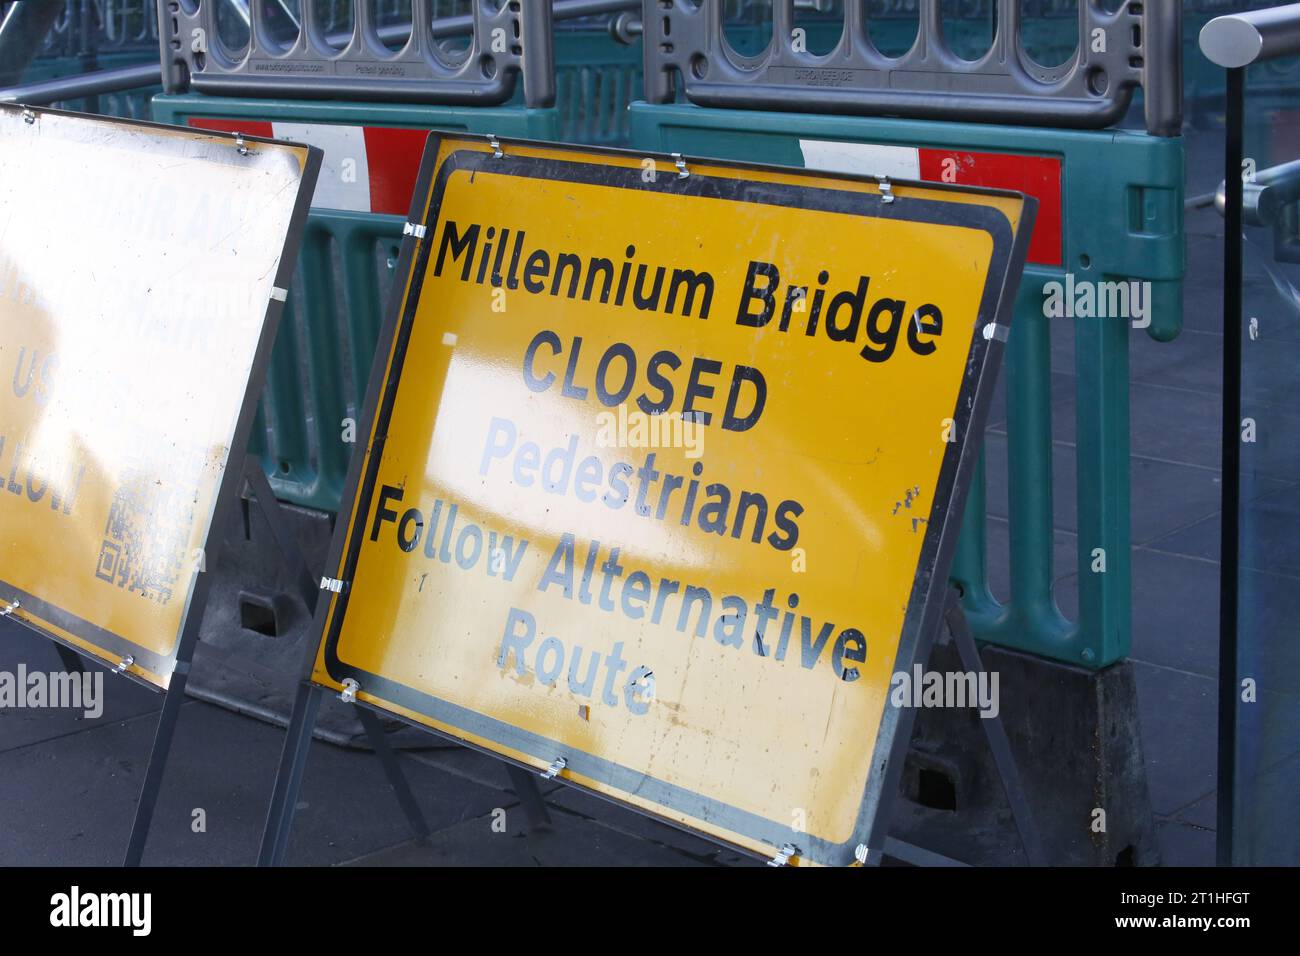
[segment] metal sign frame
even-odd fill
[[[157,0],[163,83],[167,93],[193,89],[199,92],[229,95],[324,98],[488,106],[505,104],[514,94],[517,76],[523,79],[525,105],[536,108],[551,107],[555,98],[551,0],[472,0],[472,28],[469,47],[452,58],[439,55],[434,48],[434,26],[426,3],[413,3],[409,37],[399,50],[389,50],[381,36],[369,3],[352,0],[353,28],[347,36],[327,37],[314,3],[302,3],[298,37],[282,49],[271,36],[266,22],[271,0],[251,0],[248,19],[249,43],[242,51],[229,50],[219,35],[216,8],[220,0]]]
[[[118,672],[164,697],[159,723],[144,781],[125,861],[126,865],[137,865],[140,861],[191,664],[212,579],[212,571],[202,567],[196,572],[176,639],[174,663],[165,689],[123,668]],[[284,301],[273,294],[268,300],[223,473],[217,484],[205,549],[212,547],[212,529],[224,527],[231,508],[235,507],[244,483],[245,451],[265,379]],[[305,159],[298,193],[273,282],[274,287],[287,288],[291,282],[323,153],[317,148],[256,137],[203,131],[200,135],[229,142],[231,150],[245,150],[260,143],[280,148],[289,145],[305,150]],[[57,110],[0,104],[0,111],[29,115],[38,124],[42,115],[92,119],[101,123],[176,132],[175,126]],[[39,622],[12,613],[9,618],[51,639],[56,645],[101,663],[114,664],[52,633]],[[119,635],[109,635],[131,654],[150,653]],[[68,615],[49,602],[37,600],[21,604],[24,611],[39,604],[67,619]]]
[[[585,790],[567,777],[573,771],[617,788],[631,779],[640,795],[654,791],[661,804],[697,817],[706,810],[725,827],[778,849],[790,841],[789,827],[643,776],[606,758],[582,753],[339,661],[337,643],[388,422],[395,400],[407,340],[413,327],[446,179],[454,170],[512,171],[527,178],[540,168],[550,181],[582,182],[620,188],[670,190],[681,196],[711,197],[742,192],[746,179],[708,176],[707,166],[771,172],[776,167],[685,158],[627,150],[534,143],[432,132],[427,143],[397,270],[404,292],[394,296],[379,339],[361,421],[367,451],[353,456],[322,588],[328,600],[318,602],[315,618],[331,678],[357,680],[362,694],[376,699],[356,702],[515,764],[519,761],[412,718],[406,710],[536,758],[530,769],[545,768],[562,751],[568,764],[557,778]],[[761,203],[843,211],[850,196],[855,210],[924,222],[949,223],[961,208],[967,224],[992,236],[991,274],[1003,276],[1001,284],[986,282],[957,400],[955,431],[961,438],[946,447],[892,672],[922,661],[943,619],[948,574],[960,528],[964,497],[978,458],[982,433],[1032,232],[1036,200],[1006,191],[914,183],[927,191],[1021,197],[1024,203],[1017,233],[1000,213],[986,206],[938,203],[931,199],[855,191],[836,192],[822,186],[765,183]],[[873,759],[852,837],[840,845],[813,838],[795,856],[821,863],[848,864],[861,857],[876,861],[882,853],[914,715],[911,709],[883,708]],[[322,686],[311,681],[316,653],[307,659],[264,840],[261,863],[281,862]],[[664,175],[653,185],[642,180],[642,166],[601,166],[511,154],[520,146],[576,154],[652,158],[671,171],[684,162],[690,176]],[[444,138],[467,143],[435,170]],[[865,178],[817,171],[808,178],[862,183]],[[640,813],[695,833],[689,826],[626,803]],[[752,855],[756,850],[703,833],[699,834]]]

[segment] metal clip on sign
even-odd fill
[[[431,20],[427,3],[413,3],[409,37],[399,50],[390,50],[381,34],[370,2],[351,0],[351,33],[328,34],[314,3],[302,3],[297,36],[290,42],[278,42],[268,22],[269,0],[250,0],[247,46],[231,49],[217,27],[219,0],[158,0],[163,79],[166,92],[195,91],[225,95],[325,98],[486,106],[502,105],[514,97],[516,78],[522,75],[525,105],[534,108],[550,107],[555,100],[551,0],[472,0],[471,25]],[[468,48],[451,54],[439,44],[438,37],[470,33]]]
[[[780,852],[768,861],[768,866],[775,867],[782,867],[787,866],[792,858],[798,855],[798,848],[792,844],[786,843],[782,847]]]
[[[834,50],[822,56],[805,51],[797,41],[792,0],[772,2],[772,43],[758,56],[741,58],[726,45],[723,0],[644,0],[644,52],[647,102],[674,103],[679,75],[688,101],[701,106],[795,112],[872,115],[1078,128],[1105,128],[1123,118],[1135,89],[1143,87],[1147,131],[1156,136],[1178,135],[1181,115],[1181,4],[1130,0],[1114,12],[1104,12],[1096,2],[1078,3],[1080,45],[1074,58],[1053,68],[1035,62],[1021,45],[1021,0],[997,0],[997,29],[987,54],[971,62],[955,55],[945,38],[939,0],[921,0],[918,36],[908,52],[896,58],[883,55],[871,41],[871,21],[862,2],[844,3],[844,32]]]

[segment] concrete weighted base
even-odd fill
[[[1050,865],[1091,866],[1155,865],[1158,861],[1137,712],[1137,697],[1132,665],[1125,660],[1096,672],[994,646],[981,647],[985,669],[997,673],[1001,716]],[[1023,865],[1024,852],[976,709],[924,708],[919,709],[891,829],[892,836],[971,865]],[[941,673],[963,670],[952,641],[935,647],[928,668]]]

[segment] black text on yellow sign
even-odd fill
[[[355,679],[363,700],[540,768],[564,757],[566,778],[637,807],[760,852],[792,843],[804,861],[850,862],[880,805],[882,768],[896,745],[885,702],[892,672],[909,663],[955,523],[948,520],[986,365],[1002,346],[996,322],[1004,284],[1024,260],[1017,239],[1027,201],[1009,194],[898,185],[884,198],[873,181],[693,163],[687,178],[621,154],[515,144],[500,157],[475,142],[446,139],[426,154],[425,235],[417,244],[403,300],[381,343],[383,380],[370,416],[370,445],[351,476],[351,516],[340,528],[333,574],[346,585],[332,597],[314,679],[334,688]]]

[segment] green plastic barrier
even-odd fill
[[[312,207],[294,285],[290,292],[271,360],[271,369],[248,450],[259,457],[279,499],[333,513],[338,507],[382,315],[398,253],[410,192],[395,201],[402,214]],[[530,110],[520,107],[476,108],[213,97],[190,93],[155,96],[152,106],[155,121],[179,125],[230,120],[232,130],[241,124],[323,124],[326,130],[366,128],[436,129],[546,140],[557,138],[559,117],[555,110]],[[342,167],[331,169],[331,147],[320,130],[309,134],[292,130],[287,133],[326,145],[326,166],[320,177],[347,175]],[[378,185],[390,158],[379,145],[366,157],[370,180]],[[355,179],[361,156],[336,158],[352,160]],[[249,125],[249,133],[272,131]],[[317,203],[324,194],[318,184]]]
[[[1076,131],[901,120],[702,109],[694,106],[634,104],[631,108],[632,139],[640,150],[804,166],[803,140],[889,145],[944,151],[1026,154],[1060,160],[1062,215],[1060,265],[1029,265],[1022,282],[1006,358],[1010,556],[1010,599],[1003,605],[990,592],[985,568],[985,481],[983,467],[973,484],[953,572],[978,639],[1097,669],[1127,655],[1131,639],[1128,366],[1128,319],[1048,319],[1044,284],[1071,274],[1077,283],[1133,279],[1150,281],[1149,334],[1162,341],[1177,336],[1181,322],[1181,284],[1185,261],[1183,230],[1184,148],[1181,140],[1123,131]],[[1076,418],[1079,597],[1079,621],[1066,620],[1054,598],[1050,324],[1062,333],[1073,324],[1078,389]]]
[[[555,35],[556,78],[557,88],[556,109],[560,119],[560,141],[595,145],[626,146],[630,141],[627,106],[642,95],[642,58],[640,44],[631,46],[616,43],[604,27],[557,29]]]

